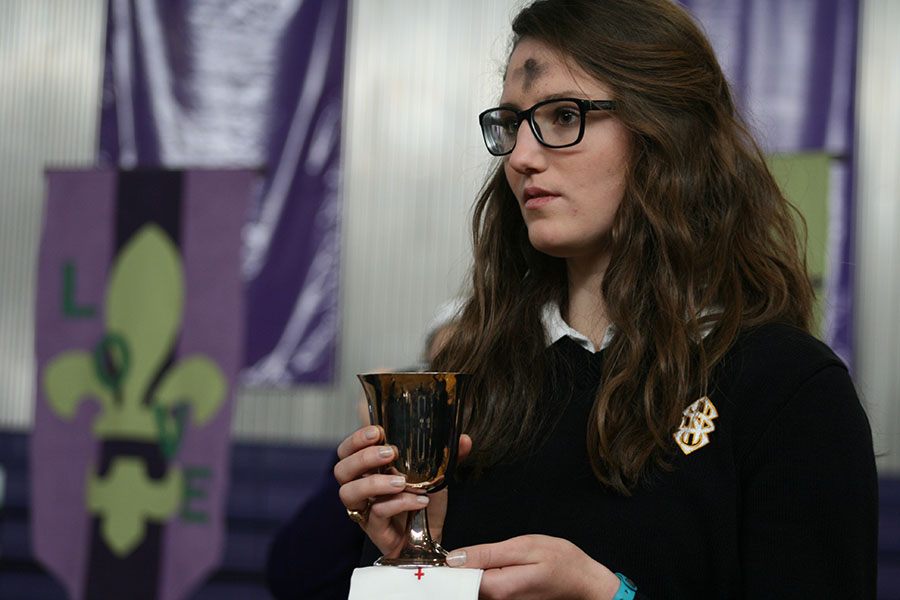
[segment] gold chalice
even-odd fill
[[[407,490],[417,493],[432,493],[444,488],[457,463],[461,410],[470,376],[466,374],[443,372],[410,372],[406,373],[375,373],[358,375],[367,399],[371,423],[384,428],[385,444],[393,446],[397,451],[397,457],[387,468],[389,472],[406,476]],[[428,527],[427,514],[425,508],[408,513],[404,541],[397,556],[390,558],[382,557],[374,564],[388,566],[420,567],[445,565],[446,552],[432,539]]]

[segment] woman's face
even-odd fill
[[[533,246],[544,253],[560,258],[597,261],[603,266],[608,258],[609,235],[625,190],[626,174],[631,147],[630,134],[615,116],[615,111],[596,110],[585,113],[585,129],[582,141],[571,147],[552,149],[539,144],[527,122],[520,125],[514,150],[503,159],[506,178],[517,200]],[[500,105],[520,110],[528,109],[538,102],[556,97],[569,97],[593,100],[613,100],[608,87],[573,66],[567,66],[557,51],[533,39],[524,38],[517,45],[510,58]]]

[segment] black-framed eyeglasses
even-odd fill
[[[480,113],[479,120],[484,140],[488,150],[492,155],[501,156],[511,153],[516,145],[518,129],[522,122],[527,120],[536,139],[543,145],[550,148],[563,148],[578,144],[583,138],[585,127],[585,113],[595,110],[615,110],[615,102],[607,100],[591,100],[571,98],[556,98],[537,103],[530,108],[520,111],[503,107],[490,108]]]

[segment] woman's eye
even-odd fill
[[[562,108],[557,111],[556,123],[560,125],[567,126],[578,125],[580,117],[579,111],[568,108]]]
[[[505,132],[510,133],[515,133],[518,128],[518,120],[513,118],[508,118],[510,119],[505,119],[500,122],[500,126]]]

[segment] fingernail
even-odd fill
[[[365,431],[364,435],[367,440],[375,440],[378,436],[378,429],[375,427],[370,427]]]
[[[406,481],[404,477],[400,476],[395,476],[390,479],[390,485],[396,487],[401,487],[399,488],[405,487]]]
[[[388,458],[394,456],[394,450],[390,447],[387,446],[379,448],[378,452],[378,456],[382,458]]]
[[[447,564],[452,567],[457,567],[465,565],[467,560],[467,553],[463,550],[456,550],[447,555],[446,560]]]
[[[429,502],[429,497],[426,495],[420,495],[416,497],[417,501],[417,502],[423,505],[427,505]]]

